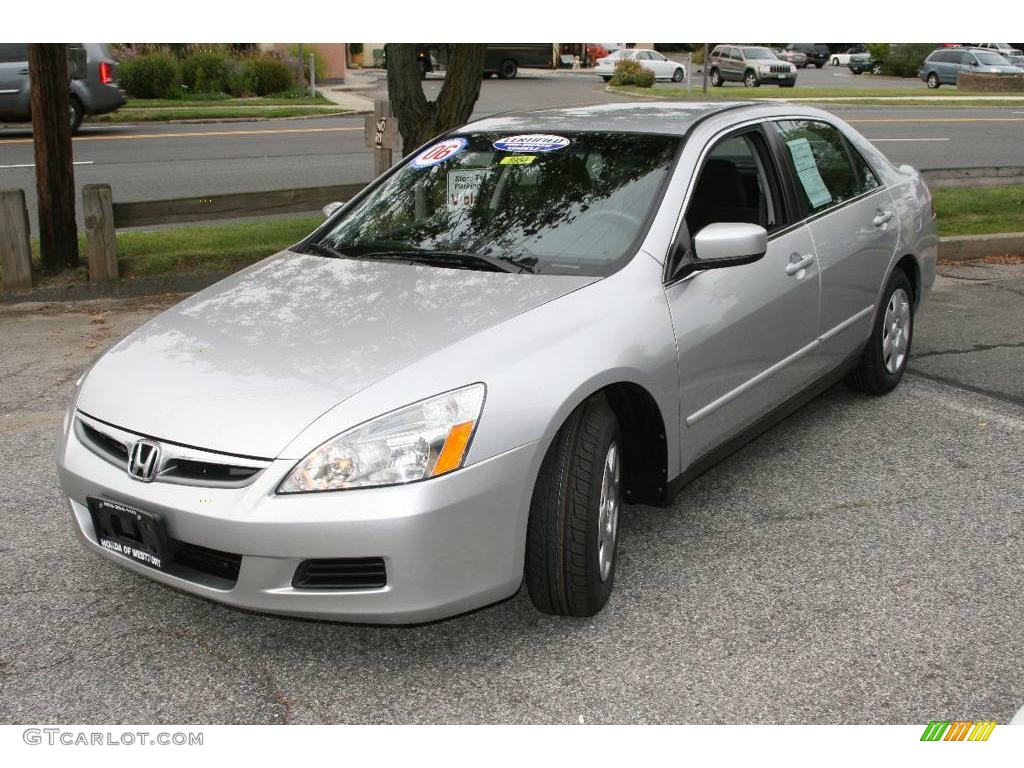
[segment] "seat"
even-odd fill
[[[750,205],[742,177],[735,163],[723,158],[712,158],[705,164],[698,181],[686,218],[691,237],[710,223],[731,222],[760,223],[759,205]]]

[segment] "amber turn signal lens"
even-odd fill
[[[474,421],[467,421],[454,425],[450,429],[438,458],[431,472],[431,476],[440,475],[460,467],[474,427]]]

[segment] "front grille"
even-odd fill
[[[385,561],[380,557],[360,558],[318,559],[304,561],[297,567],[291,586],[297,589],[324,590],[343,590],[376,589],[385,587],[387,583]]]
[[[84,435],[87,439],[89,446],[98,452],[105,455],[126,467],[129,457],[129,448],[125,443],[101,432],[83,421],[79,420]]]
[[[773,74],[786,74],[790,73],[790,67],[783,65],[779,65],[772,64],[770,67],[770,72]]]
[[[270,459],[228,455],[163,441],[149,437],[160,445],[159,464],[155,470],[153,481],[208,487],[237,488],[247,485],[271,463]],[[98,455],[123,469],[127,470],[132,448],[140,438],[148,437],[119,428],[79,412],[76,421],[78,435],[84,445]]]
[[[175,567],[172,572],[180,568],[190,571],[194,571],[221,579],[233,586],[238,577],[242,556],[237,554],[224,552],[184,542],[171,540],[171,545],[174,549],[172,560]],[[188,578],[188,574],[178,572],[175,574]]]

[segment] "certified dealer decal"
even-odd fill
[[[493,142],[493,147],[501,151],[514,152],[526,152],[531,153],[555,151],[566,147],[571,142],[567,138],[555,135],[539,134],[526,134],[502,138]]]
[[[450,159],[460,153],[468,145],[468,139],[457,137],[437,143],[426,149],[411,161],[412,168],[428,168]]]

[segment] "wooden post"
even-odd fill
[[[68,66],[66,44],[28,44],[28,52],[31,83],[31,105],[35,158],[40,243],[43,272],[57,272],[64,268],[74,268],[80,265],[75,217],[75,193],[71,139]]]
[[[29,222],[24,191],[20,189],[14,190],[0,190],[0,269],[2,273],[4,289],[18,289],[31,288],[31,251],[29,237]]]
[[[374,103],[374,113],[365,117],[365,135],[366,145],[374,148],[374,177],[379,176],[389,170],[393,163],[393,151],[398,142],[397,120],[392,113],[390,99],[377,99]]]
[[[118,279],[118,270],[111,187],[106,184],[91,184],[83,187],[82,194],[83,211],[87,238],[88,266],[90,283],[109,282]]]

